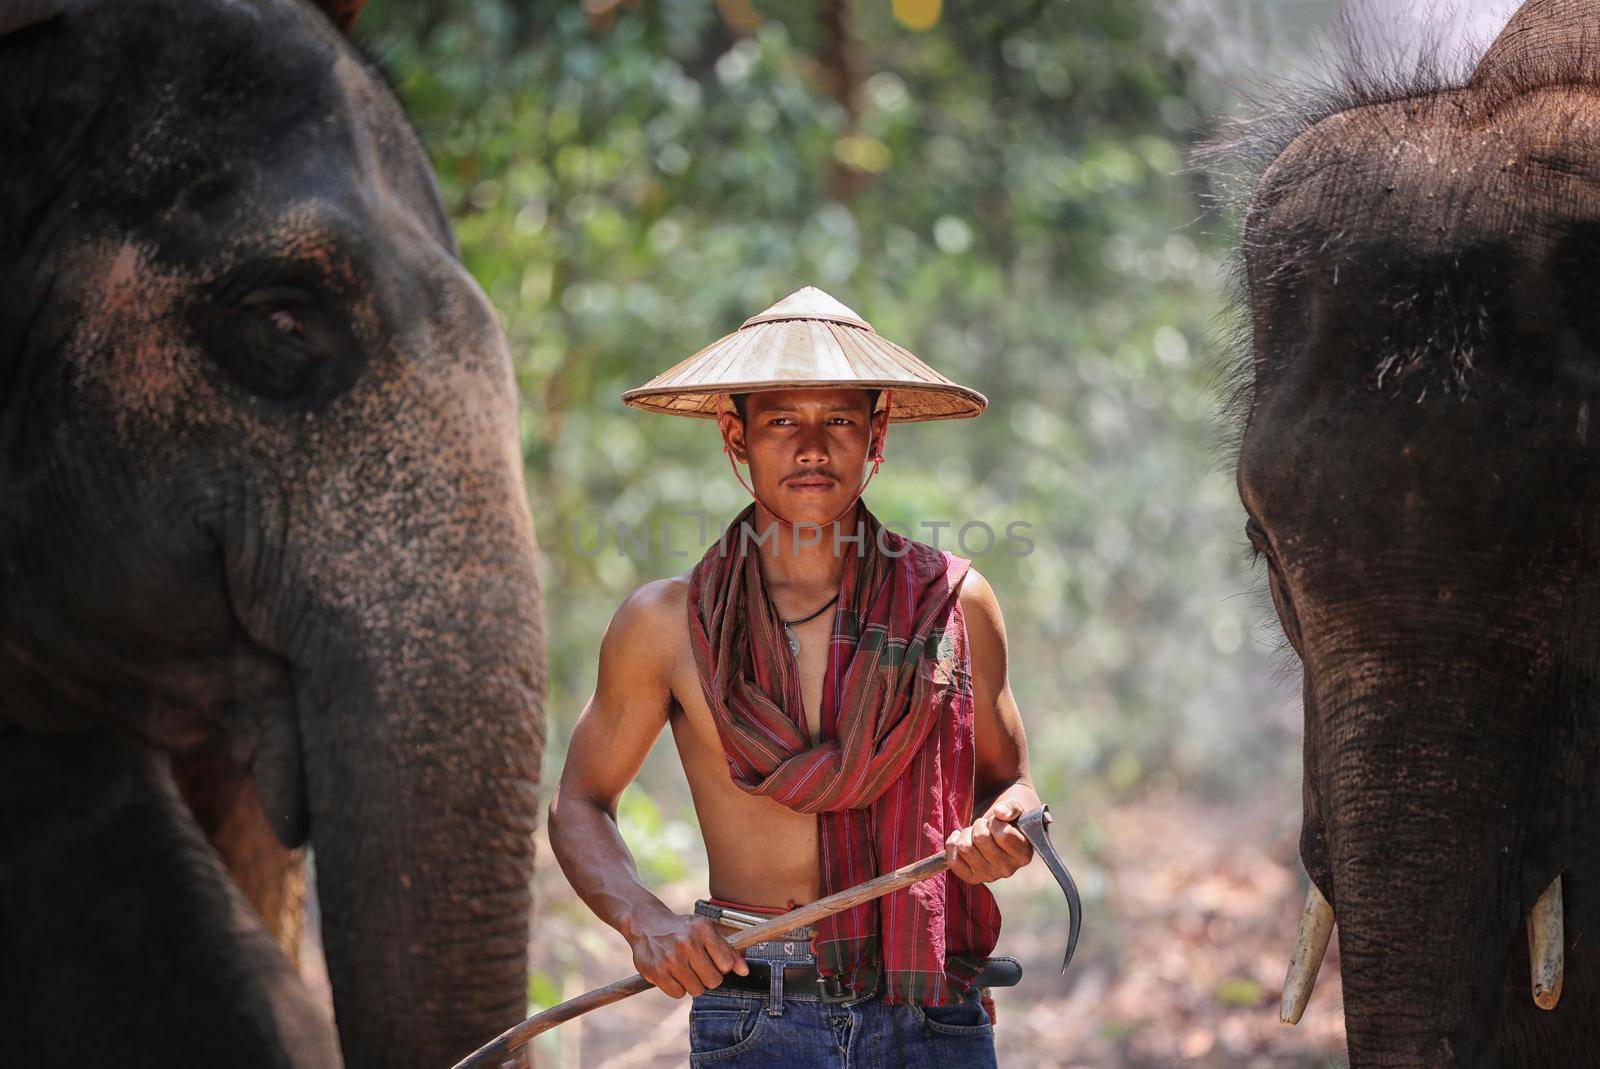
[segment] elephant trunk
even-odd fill
[[[538,714],[542,700],[537,591],[527,583],[485,574],[466,577],[450,575],[448,600],[435,588],[377,614],[379,625],[347,640],[332,637],[325,658],[340,667],[316,715],[305,715],[305,777],[324,944],[347,1067],[447,1066],[524,1016],[533,847],[542,734]]]
[[[1484,660],[1482,671],[1455,660],[1447,672],[1436,664],[1421,672],[1365,661],[1346,670],[1335,688],[1318,679],[1319,716],[1313,724],[1316,788],[1327,856],[1310,867],[1324,873],[1338,928],[1351,1066],[1479,1066],[1496,1064],[1497,1028],[1513,941],[1524,937],[1526,832],[1534,803],[1530,763],[1540,740],[1525,737],[1529,693],[1512,694],[1482,677],[1498,661]]]
[[[291,666],[300,768],[292,770],[309,830],[325,950],[343,1056],[350,1069],[432,1069],[452,1063],[523,1017],[546,676],[538,552],[523,483],[513,384],[503,356],[482,369],[450,368],[447,380],[417,372],[397,400],[393,434],[379,441],[333,422],[322,433],[352,445],[340,462],[300,477],[316,489],[305,504],[267,508],[261,525],[282,553],[235,552],[238,589],[264,591],[258,627],[275,635]]]
[[[1372,1065],[1429,1067],[1494,1065],[1505,960],[1517,921],[1498,905],[1505,899],[1503,865],[1474,863],[1453,866],[1426,861],[1398,875],[1369,848],[1350,847],[1334,853],[1337,907],[1348,1042],[1352,1066]],[[1420,857],[1431,836],[1400,836],[1386,846]]]

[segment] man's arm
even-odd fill
[[[959,595],[966,623],[975,707],[975,812],[980,814],[970,827],[951,834],[946,844],[953,872],[968,883],[984,883],[1008,877],[1032,860],[1032,847],[1012,822],[1041,803],[1028,774],[1026,741],[1022,723],[1008,680],[1006,636],[999,603],[989,582],[974,568],[970,568]]]
[[[710,921],[675,914],[643,885],[616,823],[616,806],[622,792],[635,777],[667,720],[671,699],[671,678],[677,639],[685,626],[683,597],[668,580],[646,584],[631,595],[616,612],[602,639],[596,690],[574,726],[563,771],[551,801],[548,828],[552,849],[571,885],[594,913],[628,939],[638,972],[669,996],[697,995],[720,984],[726,971],[749,974],[741,954],[731,949]]]

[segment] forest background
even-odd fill
[[[627,410],[618,397],[804,284],[820,286],[953,379],[980,388],[991,404],[977,420],[896,426],[867,500],[877,515],[970,558],[997,590],[1009,631],[1012,684],[1026,722],[1035,780],[1087,897],[1087,930],[1071,976],[1057,977],[1065,915],[1041,865],[996,887],[1006,918],[1001,949],[1025,959],[1024,985],[999,994],[1002,1064],[1021,1066],[1318,1066],[1343,1064],[1336,958],[1298,1030],[1276,1024],[1276,999],[1305,881],[1297,859],[1300,719],[1296,680],[1248,555],[1214,390],[1230,231],[1208,180],[1183,164],[1259,76],[1299,77],[1355,26],[1375,26],[1366,47],[1410,48],[1421,27],[1445,41],[1487,39],[1511,4],[1368,4],[1353,14],[1326,0],[622,0],[372,0],[358,34],[396,87],[438,172],[465,262],[499,311],[517,367],[528,492],[541,539],[551,658],[546,794],[560,772],[567,734],[593,689],[599,641],[616,606],[642,582],[686,571],[748,498],[728,469],[712,424]],[[622,803],[619,820],[645,880],[677,909],[704,893],[704,861],[685,784],[666,733]],[[545,1006],[632,971],[625,944],[575,900],[542,843],[530,1007]],[[539,1064],[620,1069],[684,1064],[686,1006],[651,993],[541,1038]]]

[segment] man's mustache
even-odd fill
[[[817,481],[827,479],[837,483],[844,482],[841,477],[827,469],[816,469],[791,475],[782,481],[785,485],[797,482]]]

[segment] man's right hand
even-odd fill
[[[641,975],[670,997],[695,996],[720,985],[725,974],[731,971],[745,977],[750,972],[742,954],[731,947],[711,922],[702,917],[667,914],[641,926],[630,938],[635,967]]]

